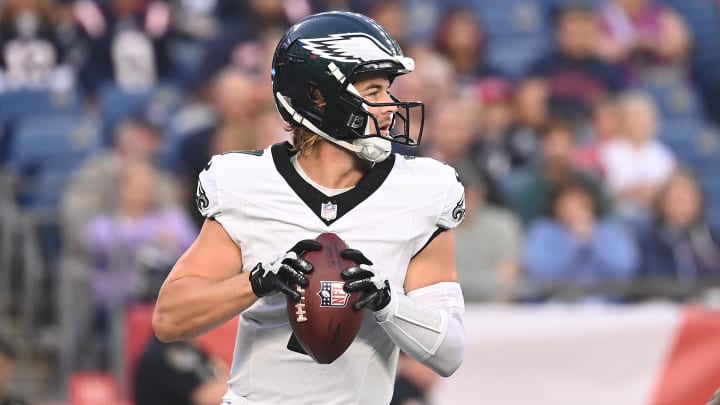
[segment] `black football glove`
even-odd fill
[[[252,270],[250,274],[250,281],[253,292],[259,297],[269,296],[280,292],[296,301],[300,299],[300,293],[293,288],[296,284],[302,287],[308,286],[308,280],[304,275],[312,272],[313,268],[311,264],[299,257],[309,251],[318,251],[323,247],[318,241],[307,239],[309,240],[302,240],[281,256],[269,263],[258,263]]]
[[[373,311],[377,311],[383,309],[390,303],[391,297],[390,285],[388,281],[380,278],[372,269],[372,262],[368,259],[359,251],[355,249],[346,249],[341,252],[341,257],[351,260],[359,264],[341,271],[341,277],[346,281],[344,285],[344,290],[349,293],[356,292],[362,292],[362,296],[353,306],[353,310],[358,311],[363,308],[367,308]]]

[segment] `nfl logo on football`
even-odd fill
[[[326,220],[333,220],[336,218],[337,214],[337,205],[332,203],[333,202],[328,202],[326,203],[322,203],[321,206],[321,217]]]
[[[321,290],[317,293],[321,300],[320,307],[345,307],[350,295],[343,290],[344,282],[328,281],[321,281]]]

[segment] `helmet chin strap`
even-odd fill
[[[361,152],[355,151],[355,152],[360,158],[376,163],[384,161],[391,154],[392,146],[391,142],[385,139],[377,137],[369,137],[365,138],[359,138],[352,141],[353,145],[361,148]],[[369,119],[366,125],[365,134],[368,135],[371,133],[370,126],[370,121]]]
[[[353,140],[353,145],[360,148],[360,151],[354,151],[357,156],[365,160],[367,160],[373,163],[378,163],[383,161],[389,157],[391,153],[391,142],[382,138],[374,137],[369,138],[360,138]]]
[[[352,143],[345,141],[336,139],[321,130],[311,122],[303,117],[295,110],[281,93],[276,92],[275,96],[286,111],[291,114],[294,120],[316,134],[333,143],[345,149],[355,153],[359,158],[375,163],[383,162],[391,153],[391,142],[385,139],[376,137],[360,138],[353,140]],[[365,131],[366,135],[370,133],[370,124],[368,120]]]

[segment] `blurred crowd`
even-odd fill
[[[647,299],[695,300],[720,277],[720,133],[720,1],[645,0],[245,0],[0,0],[0,167],[5,194],[0,203],[2,263],[18,270],[5,276],[9,286],[28,283],[20,271],[41,262],[45,291],[70,321],[77,348],[72,367],[110,368],[113,310],[135,302],[152,301],[161,281],[181,252],[190,244],[202,223],[193,199],[197,176],[212,155],[230,150],[263,148],[288,139],[271,96],[270,61],[279,37],[288,26],[312,12],[350,9],[367,14],[386,27],[416,62],[416,72],[398,79],[390,90],[402,100],[422,100],[427,107],[421,147],[397,152],[432,157],[454,165],[467,190],[467,217],[456,233],[459,275],[467,301],[528,303],[564,301],[634,302]],[[18,250],[19,218],[29,218],[36,251]]]

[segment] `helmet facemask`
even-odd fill
[[[375,103],[364,99],[353,83],[352,79],[367,73],[381,72],[386,73],[391,83],[400,73],[395,62],[372,61],[357,66],[347,79],[331,61],[327,69],[337,80],[341,88],[338,99],[339,103],[330,106],[323,114],[323,123],[327,123],[330,128],[338,128],[342,130],[333,134],[335,139],[328,140],[347,148],[348,143],[361,149],[353,148],[348,148],[364,159],[373,162],[383,161],[391,153],[392,143],[413,147],[418,145],[422,137],[424,118],[424,103],[416,101],[402,101],[390,94],[391,102]],[[376,116],[368,108],[394,107],[398,110],[393,114],[390,125],[383,130]],[[419,115],[419,127],[416,134],[411,133],[411,116],[414,112]],[[345,122],[334,122],[340,117],[347,117]],[[369,70],[368,66],[376,68]],[[386,129],[387,135],[383,133]],[[340,143],[335,140],[344,141]]]
[[[352,138],[378,137],[396,143],[408,146],[417,146],[420,142],[423,130],[424,114],[424,103],[416,101],[402,101],[393,95],[389,94],[393,102],[373,103],[363,98],[351,83],[345,90],[353,99],[352,103],[356,106],[349,119],[347,125]],[[385,135],[381,133],[381,128],[377,119],[368,109],[368,107],[378,108],[387,107],[396,107],[397,111],[393,114],[391,123],[388,129],[389,133]],[[416,134],[412,134],[410,124],[413,111],[420,114],[420,125]],[[375,131],[370,130],[374,127]],[[374,125],[370,125],[371,121]]]
[[[375,103],[371,102],[361,97],[353,85],[349,84],[345,92],[355,99],[356,109],[349,115],[348,126],[352,144],[363,149],[355,152],[362,158],[373,162],[378,162],[387,158],[391,152],[393,143],[409,146],[417,146],[422,136],[424,111],[424,104],[420,102],[402,102],[391,94],[389,94],[393,102]],[[396,107],[397,111],[392,114],[391,122],[387,129],[383,130],[376,116],[369,111],[368,107],[376,108],[391,107]],[[419,108],[420,118],[420,126],[416,137],[412,137],[410,126],[410,115],[413,108]],[[381,132],[387,130],[387,135]]]

